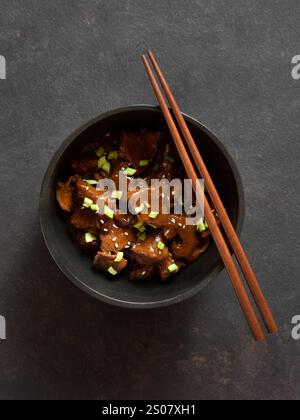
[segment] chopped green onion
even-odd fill
[[[86,182],[90,185],[97,185],[98,183],[98,181],[94,180],[85,180],[85,182]]]
[[[146,231],[146,227],[144,225],[140,227],[139,230],[141,233],[142,233]]]
[[[169,273],[174,273],[179,271],[179,266],[178,268],[177,264],[173,263],[175,264],[170,265],[168,268]]]
[[[98,212],[99,210],[99,208],[97,204],[92,204],[90,207],[92,211],[94,211]]]
[[[114,276],[118,274],[118,270],[117,272],[113,267],[109,267],[108,271],[110,274]]]
[[[144,241],[146,240],[147,236],[146,232],[143,233],[139,235],[138,234],[138,239],[143,242]]]
[[[207,227],[206,227],[205,223],[202,218],[197,222],[197,231],[202,232],[206,231]]]
[[[85,233],[85,241],[86,243],[90,243],[96,241],[97,238],[89,232]]]
[[[135,225],[133,226],[137,229],[139,229],[143,226],[143,222],[140,222]]]
[[[114,215],[114,211],[109,208],[109,207],[105,205],[104,208],[104,214],[108,217],[112,219],[113,219]]]
[[[83,203],[83,207],[88,208],[90,208],[93,203],[93,200],[89,199],[90,198],[85,197]]]
[[[154,229],[158,229],[157,226],[155,226],[151,224],[147,225]]]
[[[160,214],[157,212],[151,211],[148,217],[151,219],[155,220],[158,216]]]
[[[114,262],[118,263],[121,262],[124,256],[124,253],[122,252],[118,252],[114,261]]]
[[[98,157],[102,157],[104,155],[105,151],[106,150],[102,147],[99,147],[95,152],[95,153]]]
[[[116,190],[112,192],[111,197],[112,199],[116,199],[121,200],[121,199],[123,195],[123,191],[120,191]]]
[[[170,144],[167,144],[166,147],[165,151],[167,155],[169,154],[170,150]]]
[[[173,157],[169,156],[165,156],[164,160],[169,162],[173,164],[175,163],[175,159]]]
[[[110,173],[111,167],[110,163],[108,162],[106,162],[102,167],[102,168],[105,172]]]
[[[206,220],[204,222],[206,228],[209,229],[209,226]]]
[[[157,163],[156,163],[153,169],[154,169],[155,172],[159,171],[160,167],[161,166]]]
[[[111,166],[109,162],[107,160],[105,156],[102,156],[98,161],[97,163],[98,167],[99,168],[104,170],[109,173],[110,171]]]
[[[124,171],[124,174],[128,176],[134,176],[136,174],[137,170],[132,168],[128,168],[130,167],[126,168]]]
[[[145,167],[149,165],[149,160],[142,160],[139,162],[139,166],[141,167]]]
[[[162,250],[160,251],[164,250],[164,249],[166,245],[162,242],[160,242],[162,241],[158,242],[157,246],[159,250]]]
[[[118,156],[118,152],[116,151],[111,151],[108,155],[108,160],[113,160],[117,158]]]

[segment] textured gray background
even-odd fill
[[[291,78],[291,57],[300,53],[299,37],[300,4],[297,0],[137,0],[0,0],[0,53],[6,56],[8,64],[8,79],[0,82],[1,213],[0,228],[0,314],[7,316],[8,339],[0,342],[0,398],[89,398],[154,399],[158,398],[231,399],[300,399],[300,343],[291,340],[291,317],[300,312],[299,239],[299,99],[300,83]],[[252,341],[225,273],[197,297],[176,307],[140,313],[106,306],[85,295],[66,280],[53,263],[42,240],[38,219],[38,195],[43,175],[54,151],[71,131],[99,113],[124,105],[155,102],[139,54],[150,46],[157,54],[183,110],[204,122],[219,136],[235,159],[241,172],[246,192],[247,214],[243,238],[259,277],[281,326],[281,333],[260,344]]]

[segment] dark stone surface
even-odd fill
[[[1,183],[0,256],[0,313],[7,318],[7,341],[0,341],[0,398],[115,398],[276,399],[300,399],[300,343],[291,339],[291,317],[300,312],[299,259],[299,105],[300,82],[291,79],[291,57],[299,53],[300,4],[298,0],[155,0],[66,0],[38,1],[0,0],[0,53],[6,56],[8,79],[0,81]],[[148,47],[152,47],[157,54],[183,110],[204,122],[219,136],[236,160],[242,175],[247,199],[247,215],[243,238],[259,277],[281,326],[281,333],[258,345],[252,341],[225,273],[197,297],[176,307],[139,313],[106,306],[86,296],[62,276],[49,256],[41,236],[38,219],[38,196],[42,178],[50,158],[64,138],[74,129],[101,112],[124,105],[155,102],[139,56]]]

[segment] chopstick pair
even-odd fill
[[[158,79],[166,96],[194,160],[198,171],[204,180],[206,187],[234,253],[237,261],[245,278],[252,295],[266,327],[269,333],[274,333],[278,332],[278,327],[246,254],[241,244],[215,186],[176,101],[161,70],[153,53],[149,49],[148,53],[152,64]],[[259,322],[255,311],[248,296],[246,289],[242,281],[236,265],[214,216],[211,208],[206,198],[204,198],[204,210],[206,219],[215,242],[224,263],[242,309],[254,338],[258,341],[265,339],[265,334]],[[195,189],[198,182],[199,182],[197,173],[192,163],[165,99],[152,70],[146,56],[143,54],[142,59],[147,72],[155,94],[159,103],[172,136],[187,173],[192,182]]]

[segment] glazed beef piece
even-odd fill
[[[206,239],[202,239],[200,243],[194,248],[190,255],[189,255],[185,257],[184,258],[186,262],[191,263],[197,260],[200,256],[202,254],[206,251],[209,245],[209,238],[207,237]]]
[[[83,175],[90,173],[92,173],[98,169],[97,163],[98,159],[97,157],[88,157],[82,159],[74,160],[71,164],[71,166],[73,170],[76,174]]]
[[[91,232],[95,234],[98,234],[99,229],[99,225],[98,218],[97,214],[89,209],[82,209],[81,206],[77,206],[74,210],[71,216],[70,221],[71,225],[76,229],[87,232]]]
[[[114,220],[116,225],[122,228],[127,227],[131,227],[138,223],[138,219],[136,216],[129,214],[122,214],[117,211],[119,210],[117,210],[114,215]]]
[[[103,193],[105,191],[99,191],[94,187],[90,185],[86,182],[83,180],[78,180],[76,183],[76,191],[78,199],[79,199],[83,200],[85,197],[91,200],[96,204],[98,199]]]
[[[99,240],[97,239],[91,242],[86,242],[85,235],[83,232],[79,232],[77,231],[75,235],[75,238],[77,243],[82,250],[87,254],[92,257],[96,254],[99,249]]]
[[[61,209],[67,212],[71,212],[73,208],[74,204],[74,197],[75,187],[74,185],[77,179],[77,176],[72,176],[65,182],[58,182],[56,193],[56,197],[59,205]]]
[[[177,258],[182,259],[188,259],[191,255],[195,249],[200,243],[200,239],[197,233],[195,226],[185,226],[185,228],[181,228],[178,232],[175,240],[171,246],[171,251],[173,255]]]
[[[133,270],[130,274],[129,277],[131,281],[137,281],[146,279],[151,277],[155,275],[156,273],[156,271],[155,266],[150,266],[135,266]]]
[[[168,257],[162,261],[160,265],[158,267],[158,273],[160,277],[163,282],[173,275],[169,270],[169,267],[175,264],[177,265],[178,269],[180,269],[185,265],[181,262],[180,261],[176,261],[173,257],[172,254],[169,253]]]
[[[96,255],[94,259],[93,265],[96,270],[98,271],[102,271],[107,272],[111,267],[116,271],[119,273],[124,270],[127,266],[128,263],[126,259],[122,258],[123,259],[119,262],[115,262],[116,256],[116,254],[108,254],[110,253],[99,251]]]
[[[136,240],[136,236],[131,229],[124,227],[118,227],[112,220],[102,231],[100,235],[101,243],[101,250],[107,252],[118,252],[123,250],[123,249],[131,247]]]
[[[158,143],[160,138],[160,133],[142,130],[139,132],[130,132],[124,131],[121,138],[120,153],[121,158],[130,163],[135,169],[140,169],[139,163],[143,160],[151,160],[154,156],[157,150]]]
[[[158,265],[162,261],[168,257],[168,250],[166,246],[162,251],[158,249],[158,243],[163,240],[162,235],[154,233],[148,235],[145,241],[139,241],[131,247],[130,253],[135,262],[140,265],[147,265],[145,266],[154,265]]]

